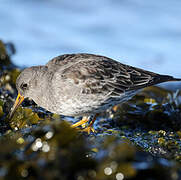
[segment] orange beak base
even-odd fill
[[[23,101],[24,100],[24,96],[21,96],[19,92],[15,102],[9,115],[10,120],[13,116],[15,112],[19,106]]]

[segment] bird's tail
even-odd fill
[[[174,78],[173,76],[165,75],[160,75],[156,78],[159,83],[163,82],[172,81],[181,81],[181,78]]]

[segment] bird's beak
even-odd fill
[[[9,115],[10,120],[13,116],[16,110],[23,101],[24,100],[24,96],[20,95],[20,93],[18,93],[18,95],[14,104]]]

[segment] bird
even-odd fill
[[[10,113],[10,119],[18,107],[23,101],[26,98],[31,98],[38,106],[42,107],[50,112],[66,116],[81,117],[83,118],[72,125],[73,129],[86,123],[90,123],[83,130],[89,133],[94,131],[93,125],[99,113],[118,104],[124,103],[130,99],[139,92],[143,88],[164,82],[171,81],[181,81],[181,79],[167,75],[163,75],[121,63],[105,56],[85,53],[79,53],[75,54],[66,54],[58,56],[49,61],[48,64],[26,68],[21,72],[16,81],[16,86],[18,93],[18,95]],[[91,121],[89,117],[93,117]]]

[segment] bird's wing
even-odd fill
[[[71,55],[58,56],[60,57],[51,61],[46,65],[49,66],[53,63],[57,69],[57,65],[59,65],[61,69],[61,78],[70,82],[71,81],[74,85],[78,86],[82,89],[82,93],[88,94],[92,94],[103,93],[108,94],[111,96],[120,96],[122,93],[140,89],[145,87],[163,82],[170,80],[171,76],[166,76],[147,71],[120,63],[107,57],[89,54],[69,54]],[[52,64],[51,67],[55,67]]]

